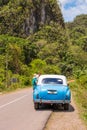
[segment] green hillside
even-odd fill
[[[2,0],[0,8],[0,34],[8,34],[14,36],[24,37],[24,38],[37,31],[43,26],[46,24],[48,25],[49,24],[53,21],[58,23],[63,27],[64,27],[64,23],[61,12],[56,0],[5,0],[3,3],[3,0]]]
[[[64,60],[64,55],[66,55],[67,49],[67,37],[65,34],[65,26],[64,22],[59,5],[58,5],[56,0],[24,0],[6,0],[0,2],[0,61],[1,59],[0,66],[0,72],[1,70],[0,77],[0,91],[4,90],[5,89],[9,89],[17,87],[23,87],[31,84],[31,80],[33,73],[37,72],[38,73],[61,73],[61,69],[60,67],[62,63],[62,60]]]
[[[77,103],[78,107],[79,108],[81,117],[85,120],[86,124],[87,122],[87,15],[80,15],[76,17],[72,23],[67,23],[68,30],[69,34],[69,36],[71,44],[70,46],[71,54],[73,54],[74,58],[75,66],[74,65],[74,70],[73,75],[74,73],[75,82],[71,84],[71,89],[72,87],[74,97]]]

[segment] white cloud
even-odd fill
[[[58,0],[63,6],[71,0]]]
[[[60,6],[62,10],[62,11],[65,21],[71,21],[78,15],[83,14],[87,14],[87,0],[60,0],[58,1],[62,4],[59,4],[62,6]],[[72,3],[75,2],[75,6],[68,6],[68,8],[65,8],[66,3],[67,4],[70,5],[68,4],[73,5],[70,3]]]

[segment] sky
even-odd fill
[[[87,0],[58,0],[58,2],[62,11],[62,12],[65,22],[72,21],[73,21],[76,16],[82,14],[87,14]]]

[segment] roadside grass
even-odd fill
[[[11,86],[10,86],[6,88],[5,86],[3,90],[2,88],[0,91],[1,94],[3,94],[16,91],[23,89],[26,89],[32,87],[28,85],[29,86],[18,85],[20,84],[15,84]]]
[[[82,85],[77,81],[74,82],[70,83],[70,87],[72,91],[74,99],[75,99],[77,105],[80,115],[80,116],[84,121],[87,126],[87,87],[86,87],[83,85]]]

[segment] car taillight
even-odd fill
[[[36,98],[39,99],[39,94],[38,95],[37,93]]]

